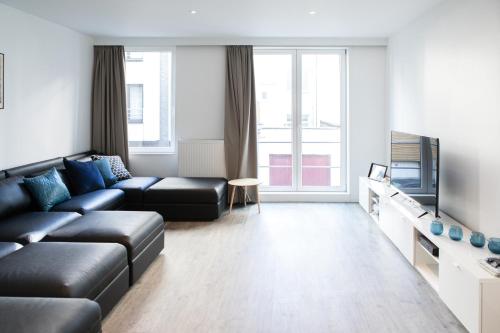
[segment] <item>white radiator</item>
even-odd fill
[[[178,142],[178,173],[180,177],[226,177],[225,157],[223,140],[182,140]]]

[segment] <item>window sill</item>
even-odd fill
[[[129,155],[175,155],[176,153],[176,151],[156,151],[146,150],[142,151],[140,150],[130,150],[129,148]]]

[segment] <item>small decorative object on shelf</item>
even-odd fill
[[[489,257],[489,258],[479,260],[480,265],[486,270],[492,274],[497,277],[500,277],[500,258]]]
[[[452,240],[457,241],[458,241],[462,240],[463,236],[463,231],[461,227],[457,225],[451,225],[449,231],[449,236]]]
[[[470,239],[470,243],[475,247],[481,248],[484,247],[485,243],[485,237],[483,233],[479,232],[473,232],[471,235]]]
[[[372,163],[369,171],[368,178],[381,182],[383,181],[386,176],[387,171],[388,167],[387,166],[374,163]]]
[[[430,229],[430,230],[433,234],[438,236],[442,234],[444,229],[442,222],[438,220],[434,220],[431,222]]]
[[[500,238],[490,238],[488,241],[488,248],[492,253],[496,254],[500,254]]]

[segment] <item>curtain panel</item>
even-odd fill
[[[123,46],[94,46],[94,63],[92,97],[92,149],[107,155],[119,155],[122,159],[125,165],[128,166],[129,159],[128,146],[127,121],[126,93],[125,76],[125,52]]]
[[[225,115],[225,128],[224,132],[225,152],[227,175],[229,179],[248,178],[257,178],[257,141],[256,118],[256,104],[254,70],[253,53],[253,46],[227,46],[226,51],[227,55],[226,78]],[[256,198],[256,193],[254,188],[249,188],[248,193],[251,200],[255,202]],[[244,198],[241,192],[236,199],[240,202],[243,202]]]

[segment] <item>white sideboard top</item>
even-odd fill
[[[484,248],[477,248],[471,245],[469,241],[472,231],[468,228],[450,217],[440,210],[440,219],[444,226],[444,233],[440,236],[436,236],[430,232],[430,225],[434,218],[430,213],[418,219],[412,206],[419,205],[404,194],[399,194],[393,197],[390,196],[396,191],[400,192],[392,185],[372,180],[366,177],[360,177],[360,181],[366,182],[369,188],[378,195],[385,198],[390,198],[389,202],[393,205],[411,221],[416,229],[440,248],[440,251],[444,251],[454,259],[457,267],[464,267],[478,279],[482,282],[487,283],[500,283],[500,278],[495,277],[483,269],[479,264],[479,260],[496,255],[489,251],[486,244]],[[458,225],[462,227],[464,235],[462,241],[453,241],[448,236],[448,230],[451,225]]]

